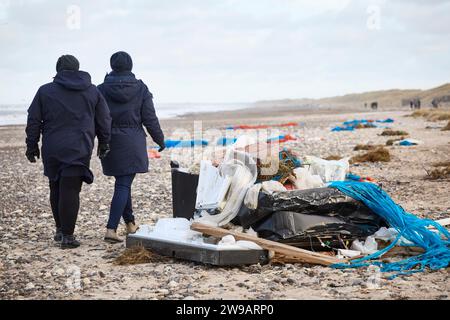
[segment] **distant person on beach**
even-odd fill
[[[110,63],[113,71],[106,75],[104,82],[98,87],[108,104],[112,118],[111,152],[108,157],[102,160],[103,171],[105,176],[115,176],[115,186],[105,238],[105,242],[118,243],[124,241],[117,235],[117,230],[121,217],[125,221],[127,234],[134,234],[138,229],[133,213],[131,191],[133,181],[137,173],[148,173],[149,167],[146,134],[143,127],[145,127],[155,143],[159,146],[159,153],[165,149],[164,136],[155,112],[152,95],[142,80],[137,80],[132,72],[133,64],[132,59],[127,52],[118,52],[111,56]]]
[[[35,163],[40,154],[38,143],[42,133],[42,159],[44,166],[44,175],[49,178],[51,207],[56,225],[55,241],[60,243],[62,249],[77,248],[81,244],[76,240],[74,234],[80,203],[80,193],[83,182],[91,184],[94,178],[90,168],[90,162],[94,146],[95,135],[99,140],[98,155],[102,159],[108,155],[111,130],[111,119],[106,101],[97,89],[91,82],[91,77],[87,72],[79,71],[79,61],[71,55],[64,55],[58,59],[56,67],[57,73],[52,82],[40,87],[28,111],[28,117],[26,131],[26,156],[31,163]]]
[[[431,103],[433,108],[435,109],[439,108],[439,103],[438,99],[434,98]]]

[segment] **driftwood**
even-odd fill
[[[314,252],[294,247],[284,244],[252,236],[247,234],[210,226],[198,223],[192,223],[191,229],[207,235],[217,237],[219,238],[228,235],[232,235],[237,240],[252,241],[265,249],[290,258],[295,258],[299,262],[329,266],[333,264],[346,262],[344,260]]]

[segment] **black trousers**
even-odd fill
[[[73,235],[75,230],[76,223],[80,205],[80,193],[83,180],[82,177],[66,177],[62,176],[56,181],[50,181],[50,201],[53,214],[56,225],[57,228],[61,229],[63,235]]]

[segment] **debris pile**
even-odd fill
[[[194,159],[192,163],[172,165],[174,219],[160,219],[155,227],[143,226],[137,234],[129,236],[127,244],[141,243],[161,254],[216,265],[252,264],[266,262],[274,257],[278,263],[284,260],[324,265],[339,268],[369,265],[368,260],[379,258],[396,246],[406,244],[422,248],[422,256],[387,266],[377,261],[384,271],[409,272],[417,265],[434,269],[442,267],[448,260],[448,233],[436,223],[420,219],[406,212],[397,205],[376,184],[373,178],[356,176],[350,172],[350,165],[365,162],[391,162],[390,151],[381,145],[356,145],[354,151],[367,151],[350,159],[332,155],[326,159],[295,153],[285,145],[280,147],[275,142],[288,143],[297,140],[294,136],[287,134],[258,141],[246,135],[233,138],[221,137],[216,144],[224,151],[214,155],[204,154],[201,159]],[[378,126],[382,123],[393,123],[392,119],[375,121],[356,120],[343,123],[348,130]],[[442,243],[430,236],[427,226],[434,226],[447,241]],[[404,138],[390,142],[399,146],[418,145],[420,141]],[[390,130],[383,131],[383,136],[408,136],[407,132]],[[228,130],[254,130],[262,126],[232,126]],[[448,164],[436,166],[436,170],[449,175]],[[430,241],[425,243],[413,234],[421,234]],[[278,126],[292,126],[297,125],[292,123]],[[411,226],[401,222],[406,220]]]

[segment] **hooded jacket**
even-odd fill
[[[91,82],[91,78],[88,73],[81,71],[71,71],[65,70],[57,73],[53,82],[40,87],[28,111],[28,117],[26,131],[26,145],[32,148],[37,146],[42,133],[42,159],[44,166],[44,174],[52,181],[58,180],[61,175],[78,175],[83,176],[86,183],[93,183],[93,175],[89,168],[94,145],[95,135],[100,143],[109,143],[111,135],[111,119],[106,101],[95,86]]]
[[[163,145],[164,141],[164,136],[154,109],[153,97],[148,88],[141,80],[137,80],[135,76],[131,71],[132,63],[124,54],[119,61],[121,71],[113,71],[105,77],[104,83],[98,87],[105,98],[108,104],[112,118],[111,152],[109,153],[108,157],[102,160],[103,173],[108,176],[118,176],[148,172],[149,163],[147,149],[146,134],[143,128],[144,126],[156,144]],[[111,63],[114,69],[113,60]]]

